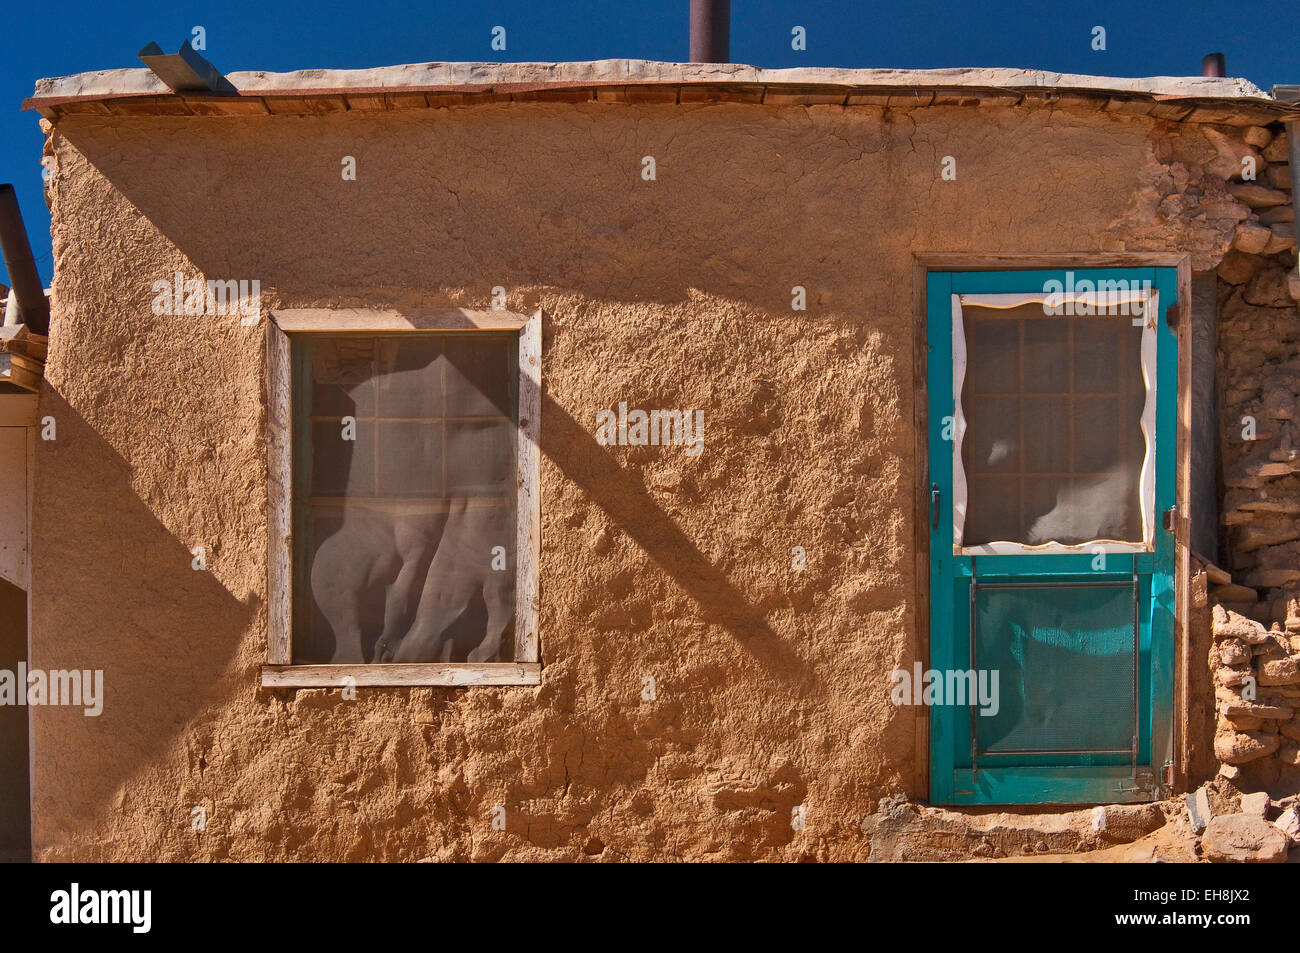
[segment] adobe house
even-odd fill
[[[993,844],[966,834],[973,855],[1104,847],[1099,828],[1184,823],[1179,796],[1202,789],[1219,815],[1261,790],[1270,821],[1300,788],[1300,460],[1296,247],[1287,125],[1300,120],[1293,97],[1222,77],[1119,79],[1017,70],[772,70],[704,63],[419,64],[366,70],[220,74],[193,54],[149,50],[143,67],[41,80],[29,101],[46,129],[56,269],[38,414],[58,435],[34,441],[29,666],[103,673],[102,713],[57,704],[31,705],[31,847],[35,859],[852,859],[939,856],[902,828],[999,804],[1008,812],[1086,812],[1094,827]]]

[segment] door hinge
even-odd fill
[[[1174,532],[1175,529],[1176,507],[1172,507],[1164,511],[1162,520],[1163,528],[1169,532]]]

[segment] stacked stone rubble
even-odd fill
[[[1251,211],[1236,227],[1231,249],[1219,265],[1218,352],[1224,538],[1228,567],[1239,586],[1219,593],[1220,601],[1254,603],[1240,607],[1244,613],[1267,623],[1296,617],[1287,608],[1300,594],[1300,428],[1296,407],[1300,388],[1300,326],[1296,302],[1300,297],[1300,278],[1297,274],[1293,203],[1285,133],[1250,126],[1220,148],[1223,171],[1233,167],[1243,170],[1254,160],[1256,180],[1229,182],[1228,191]]]
[[[1300,321],[1293,196],[1286,133],[1280,127],[1207,130],[1218,155],[1201,166],[1204,179],[1224,179],[1226,192],[1249,211],[1236,225],[1229,251],[1218,265],[1218,339],[1217,366],[1222,490],[1220,559],[1227,573],[1214,569],[1217,584],[1211,588],[1213,643],[1209,659],[1215,690],[1214,753],[1223,775],[1242,788],[1285,785],[1300,777],[1300,406]]]
[[[1214,643],[1209,661],[1215,677],[1216,720],[1214,751],[1223,775],[1244,787],[1273,787],[1300,769],[1300,635],[1289,635],[1276,624],[1271,628],[1218,604],[1212,609]]]

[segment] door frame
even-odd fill
[[[913,498],[914,593],[916,641],[911,659],[932,667],[930,623],[930,473],[929,444],[928,277],[931,272],[996,272],[1034,270],[1175,268],[1176,304],[1162,306],[1162,319],[1173,326],[1177,337],[1176,452],[1173,589],[1174,605],[1172,676],[1172,709],[1167,738],[1160,742],[1164,757],[1156,754],[1152,762],[1169,765],[1155,780],[1162,794],[1186,790],[1188,782],[1187,688],[1188,684],[1187,621],[1191,567],[1188,540],[1187,492],[1190,470],[1190,329],[1192,272],[1190,255],[1179,253],[1102,253],[1092,252],[1037,254],[924,251],[913,253],[913,380],[915,460]],[[929,708],[918,704],[916,711],[913,795],[927,802],[931,795],[932,734]]]
[[[0,393],[0,426],[22,428],[26,431],[25,449],[26,501],[26,546],[24,579],[19,585],[26,594],[26,657],[30,665],[32,655],[32,564],[33,518],[35,495],[35,463],[37,434],[39,425],[39,396],[34,393]],[[32,791],[31,787],[35,771],[34,725],[29,707],[24,709],[27,713],[28,765],[28,859],[31,859],[31,837],[34,824]]]

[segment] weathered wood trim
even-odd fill
[[[267,567],[268,619],[268,661],[273,664],[288,664],[291,660],[292,608],[292,369],[290,343],[286,334],[273,323],[268,322],[266,342],[267,458],[267,518],[268,540]]]
[[[467,686],[503,685],[536,686],[541,682],[541,665],[536,663],[499,663],[451,663],[340,665],[263,665],[261,675],[261,686],[273,688],[293,687],[314,688],[374,687]]]
[[[27,659],[31,659],[30,639],[31,635],[31,620],[32,542],[34,538],[34,530],[36,467],[36,452],[38,425],[34,408],[32,418],[32,424],[27,429],[26,454],[26,475],[27,535],[28,547],[26,556],[25,583],[24,588],[28,595],[28,650]]]
[[[1180,267],[1188,263],[1188,256],[1181,253],[1145,252],[1107,253],[1090,252],[1038,254],[964,252],[917,252],[914,256],[919,265],[930,271],[990,271],[1038,269],[1101,268]]]
[[[1169,780],[1174,792],[1186,791],[1191,754],[1188,727],[1191,679],[1190,626],[1191,542],[1194,510],[1192,458],[1194,444],[1200,437],[1195,426],[1194,359],[1199,363],[1203,358],[1196,350],[1193,310],[1200,305],[1198,298],[1204,287],[1194,289],[1190,260],[1185,257],[1177,265],[1177,284],[1181,319],[1178,324],[1177,469],[1175,501],[1175,586],[1173,721],[1168,757],[1172,768]],[[1213,375],[1214,348],[1212,343],[1208,357]],[[1212,272],[1210,277],[1216,284],[1212,293],[1217,296],[1217,278]]]
[[[284,332],[379,332],[425,330],[520,330],[530,320],[527,316],[503,310],[480,311],[455,308],[419,311],[350,308],[328,309],[283,309],[272,312],[272,319]]]
[[[28,449],[30,428],[19,426],[0,427],[0,532],[0,578],[23,590],[29,590],[31,538],[29,493],[31,478]]]
[[[268,323],[266,359],[268,530],[268,663],[263,672],[262,685],[279,687],[339,685],[349,675],[356,685],[438,685],[539,684],[540,678],[539,610],[540,510],[541,310],[528,317],[500,311],[474,312],[457,309],[425,313],[414,326],[408,314],[359,309],[278,311]],[[519,417],[517,453],[518,479],[517,516],[515,662],[466,664],[442,663],[343,666],[327,665],[292,665],[293,542],[292,535],[292,452],[293,412],[292,354],[288,332],[352,331],[357,332],[461,329],[467,326],[484,330],[518,331]]]
[[[9,363],[8,373],[4,375],[1,379],[20,387],[32,394],[39,394],[43,380],[44,362],[19,352],[12,351],[8,353]]]
[[[34,394],[10,394],[0,394],[0,428],[16,431],[14,438],[22,446],[21,474],[23,479],[21,537],[13,536],[13,541],[21,543],[16,570],[12,575],[6,574],[6,579],[29,594],[28,607],[30,611],[31,571],[31,551],[33,536],[33,515],[35,479],[35,456],[38,422],[38,397]]]
[[[928,417],[928,365],[927,268],[918,257],[913,264],[913,405],[914,475],[913,535],[914,543],[914,625],[916,634],[917,656],[926,670],[932,667],[930,651],[930,571]],[[928,802],[930,795],[930,726],[929,707],[913,706],[916,716],[914,727],[915,745],[915,796]]]
[[[535,663],[540,660],[539,614],[540,518],[540,451],[541,373],[542,369],[541,338],[542,313],[539,309],[519,331],[519,408],[517,465],[518,469],[516,577],[516,636],[515,657],[520,662]]]

